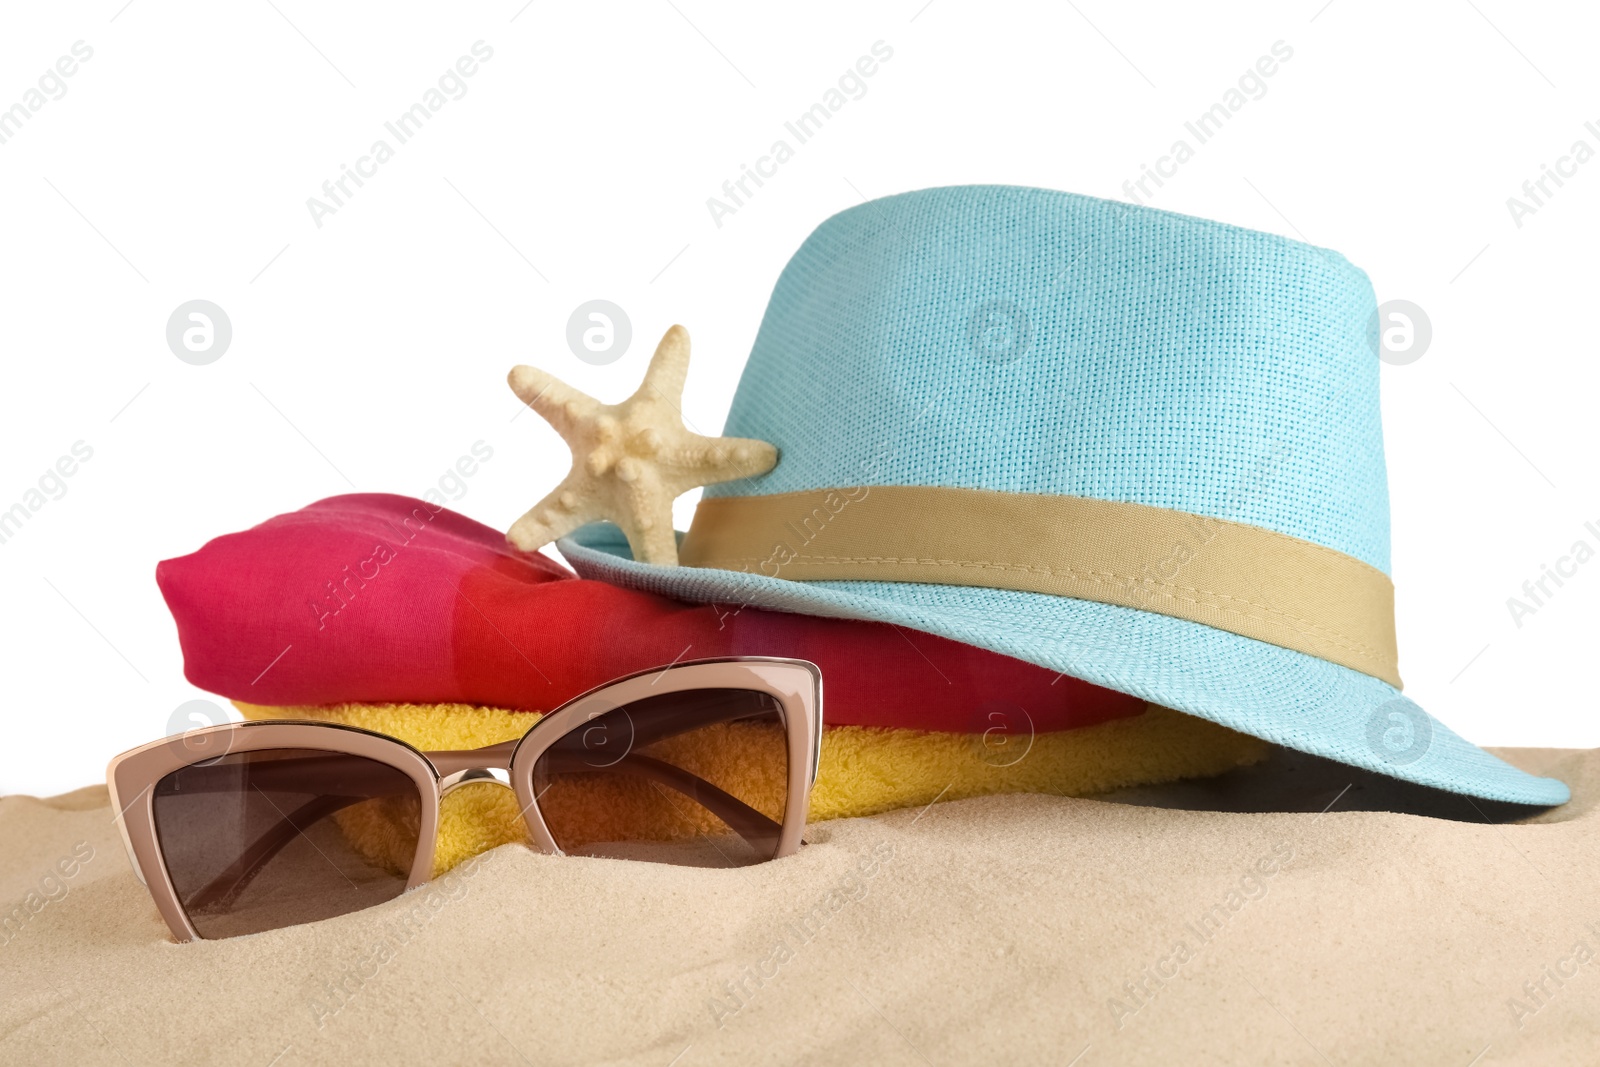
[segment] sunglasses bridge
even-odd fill
[[[425,752],[425,756],[433,765],[439,777],[441,799],[463,785],[491,782],[513,790],[509,772],[512,757],[520,738],[508,741],[476,749],[448,750]]]

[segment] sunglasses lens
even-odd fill
[[[416,782],[400,770],[363,757],[299,749],[273,749],[235,753],[175,771],[160,780],[154,791],[152,814],[170,878],[194,927],[205,938],[227,937],[328,918],[387,901],[405,891],[420,827],[420,798]]]
[[[669,693],[642,699],[597,716],[571,729],[540,756],[533,769],[533,787],[539,810],[557,845],[566,853],[718,867],[741,866],[774,858],[785,813],[788,777],[787,738],[780,702],[766,693],[751,690],[709,689]]]

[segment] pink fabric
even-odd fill
[[[381,493],[332,497],[245,531],[216,538],[191,555],[160,563],[156,577],[177,624],[189,681],[225,697],[266,705],[318,705],[345,702],[460,702],[542,711],[620,675],[677,661],[739,654],[801,657],[817,662],[824,672],[827,722],[944,730],[984,730],[992,712],[1020,706],[1040,731],[1078,727],[1140,712],[1143,702],[988,651],[884,624],[685,603],[577,577],[550,557],[516,551],[498,531],[419,500]]]

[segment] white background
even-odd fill
[[[1593,10],[1481,0],[1399,4],[1344,0],[1242,5],[928,3],[761,5],[662,0],[582,6],[544,1],[420,6],[98,0],[94,3],[7,5],[0,17],[0,107],[10,107],[80,39],[94,55],[0,150],[0,348],[4,361],[0,510],[14,504],[79,439],[94,455],[0,552],[4,699],[0,791],[53,793],[97,781],[110,755],[164,733],[175,706],[198,695],[183,679],[176,633],[152,578],[156,562],[273,515],[352,488],[422,494],[481,438],[495,451],[452,507],[503,529],[566,471],[564,446],[536,417],[521,418],[503,377],[514,362],[535,362],[607,401],[630,393],[662,329],[681,321],[695,340],[685,411],[701,431],[718,430],[777,272],[813,225],[865,197],[967,181],[1028,184],[1114,197],[1280,39],[1294,52],[1254,99],[1152,198],[1153,205],[1335,246],[1371,274],[1381,300],[1408,298],[1431,316],[1434,342],[1417,363],[1383,368],[1402,662],[1409,694],[1470,739],[1489,745],[1600,745],[1594,681],[1600,560],[1587,565],[1518,629],[1505,600],[1599,523],[1594,261],[1600,161],[1588,163],[1518,229],[1505,201],[1600,123]],[[705,204],[880,39],[894,50],[866,87],[719,229]],[[480,39],[495,52],[452,100],[319,230],[305,206]],[[613,300],[630,313],[636,338],[619,363],[591,368],[566,349],[567,316],[592,297]],[[222,305],[234,325],[231,349],[208,367],[180,363],[164,341],[167,316],[195,297]]]

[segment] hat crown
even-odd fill
[[[951,486],[1134,502],[1254,525],[1327,546],[1389,572],[1389,517],[1379,409],[1375,302],[1368,277],[1339,254],[1276,236],[1170,213],[1054,191],[983,185],[925,190],[872,201],[832,216],[813,232],[781,273],[733,402],[725,432],[775,443],[781,458],[770,474],[709,488],[707,496],[740,496],[865,485]]]

